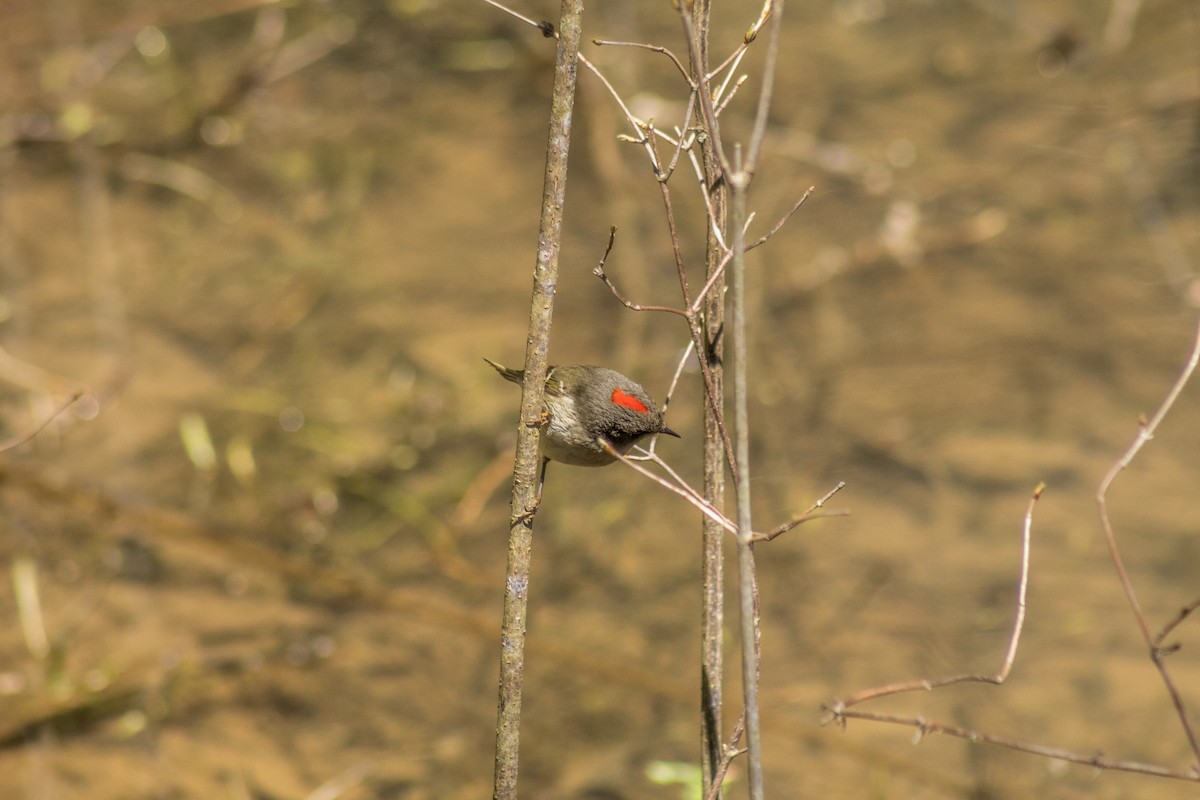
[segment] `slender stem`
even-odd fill
[[[732,298],[730,324],[733,355],[733,376],[735,455],[734,478],[737,507],[737,558],[738,562],[742,672],[748,755],[748,782],[751,800],[763,800],[761,736],[758,702],[758,665],[756,649],[755,573],[752,544],[753,534],[749,477],[749,440],[745,276],[745,246],[746,194],[749,176],[742,170],[740,145],[734,145],[734,170],[730,177],[732,207],[733,253],[731,284]]]
[[[987,674],[959,674],[935,678],[922,678],[889,684],[859,691],[850,696],[835,701],[826,707],[835,719],[842,718],[844,711],[852,706],[871,700],[890,695],[918,691],[927,691],[963,682],[977,682],[1001,685],[1006,681],[1014,665],[1026,615],[1027,592],[1029,580],[1033,510],[1044,491],[1046,485],[1042,483],[1035,488],[1028,503],[1023,525],[1021,559],[1017,592],[1017,605],[1007,649],[1003,661],[995,672]]]
[[[1200,327],[1198,327],[1187,362],[1155,414],[1141,425],[1133,442],[1110,469],[1101,482],[1096,496],[1102,528],[1113,564],[1131,610],[1174,707],[1194,756],[1200,761],[1200,741],[1192,724],[1182,696],[1168,670],[1164,658],[1165,652],[1157,645],[1139,601],[1119,549],[1107,506],[1108,491],[1118,476],[1133,460],[1147,442],[1152,439],[1158,427],[1170,410],[1200,364]]]
[[[17,447],[33,439],[62,413],[83,396],[83,390],[76,390],[65,400],[47,417],[35,427],[6,442],[0,444],[0,453]]]
[[[764,7],[762,21],[767,15],[771,16],[761,87],[755,122],[743,169],[752,176],[756,170],[765,137],[778,58],[781,23],[784,7],[784,0],[770,0]],[[772,8],[767,8],[768,3]]]
[[[846,711],[841,715],[842,719],[861,719],[909,726],[916,729],[918,741],[926,735],[932,733],[958,737],[973,743],[984,742],[1053,759],[1092,766],[1101,769],[1123,771],[1152,776],[1194,782],[1200,781],[1194,770],[1175,770],[1157,765],[1112,758],[1100,752],[1081,753],[998,736],[981,731],[916,718],[870,712]]]
[[[583,0],[562,0],[538,247],[534,275],[518,444],[514,469],[507,567],[501,635],[501,652],[493,800],[517,800],[519,738],[527,612],[533,537],[533,514],[538,504],[539,432],[554,295],[556,289],[570,137],[576,81]]]
[[[705,445],[704,452],[704,500],[720,511],[724,506],[726,457],[722,447],[724,423],[720,410],[725,399],[723,355],[723,332],[725,312],[724,253],[723,232],[727,223],[727,186],[717,179],[721,172],[711,136],[700,137],[699,176],[708,218],[706,245],[706,283],[690,310],[703,310],[703,335],[701,344],[707,351],[700,363],[706,363],[712,395],[718,405],[704,404]],[[701,759],[705,797],[718,799],[729,760],[722,746],[722,710],[724,698],[724,606],[725,584],[724,550],[725,530],[716,520],[706,517],[702,521],[701,716]],[[697,85],[708,70],[708,36],[710,21],[710,0],[697,0],[693,9],[693,27],[685,32],[694,43],[689,48],[695,77],[689,98],[688,119],[703,128],[704,119],[699,110]],[[695,150],[688,153],[695,164]]]

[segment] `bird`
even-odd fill
[[[649,437],[661,434],[682,438],[666,425],[659,407],[643,387],[615,370],[589,365],[549,366],[544,393],[544,423],[541,427],[540,441],[543,458],[570,465],[597,467],[609,464],[617,460],[601,443],[606,442],[618,453],[623,454]],[[523,384],[524,371],[510,368],[484,358],[506,381]]]

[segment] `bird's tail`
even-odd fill
[[[523,379],[524,371],[509,368],[499,364],[485,357],[484,361],[494,368],[504,379],[517,384],[523,383]]]

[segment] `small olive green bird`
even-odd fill
[[[544,457],[561,463],[582,466],[604,466],[617,460],[602,447],[601,440],[606,441],[619,453],[624,454],[648,437],[664,434],[679,438],[679,434],[667,427],[655,402],[644,388],[627,377],[611,369],[586,365],[550,366],[546,380],[543,406],[547,419],[541,430],[541,450]],[[524,371],[508,368],[484,358],[507,381],[523,384]]]

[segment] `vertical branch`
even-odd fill
[[[761,743],[761,728],[758,704],[759,665],[757,596],[752,545],[753,535],[749,478],[749,443],[745,276],[745,230],[747,222],[746,196],[760,155],[767,123],[777,57],[783,0],[768,0],[772,16],[759,103],[747,159],[743,161],[740,146],[735,146],[733,170],[726,173],[732,204],[732,223],[731,330],[734,365],[733,377],[735,446],[734,480],[737,505],[737,543],[741,645],[746,732],[749,761],[748,780],[751,800],[760,800],[764,797]]]
[[[753,533],[750,501],[747,357],[745,303],[745,238],[747,173],[742,170],[740,146],[735,146],[735,168],[730,177],[732,201],[733,255],[731,286],[732,302],[730,323],[732,336],[735,451],[734,481],[737,504],[737,562],[739,578],[740,640],[749,770],[748,780],[751,800],[762,800],[761,730],[758,705],[758,668],[756,638],[755,579],[752,543]]]
[[[723,253],[719,236],[726,228],[726,186],[719,178],[721,171],[713,146],[713,136],[706,136],[701,139],[701,158],[705,191],[710,194],[710,221],[706,245],[706,282],[716,279],[701,298],[703,313],[703,343],[711,379],[712,393],[719,405],[704,404],[705,447],[703,498],[714,507],[723,511],[725,487],[725,463],[722,441],[723,421],[718,410],[724,403],[723,341],[725,284],[724,275],[716,276],[723,266]],[[702,589],[701,734],[704,797],[720,797],[721,767],[727,762],[722,753],[724,587],[724,528],[706,515],[702,521]],[[710,0],[696,0],[693,10],[693,25],[685,32],[693,39],[689,51],[695,57],[690,69],[698,86],[708,71],[708,36],[710,17]],[[697,106],[695,113],[697,125],[703,126],[703,114]]]
[[[546,373],[549,336],[557,277],[569,147],[583,6],[582,0],[562,0],[538,246],[534,275],[517,451],[515,460],[505,592],[501,636],[501,654],[493,798],[497,800],[517,799],[518,753],[528,593],[539,462],[538,433]]]

